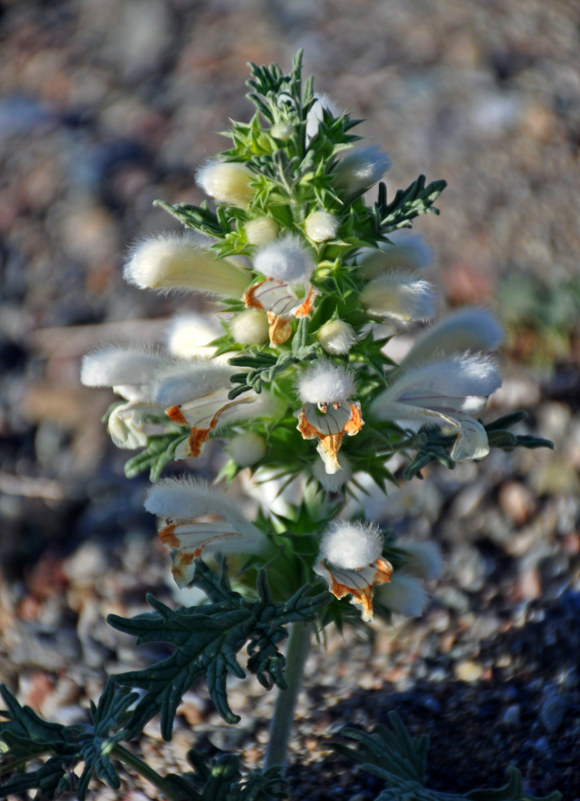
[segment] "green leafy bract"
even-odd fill
[[[220,714],[228,723],[236,723],[240,719],[229,707],[225,682],[229,672],[242,679],[246,674],[235,655],[248,643],[247,650],[250,656],[247,666],[265,688],[285,687],[284,671],[285,659],[276,646],[288,635],[284,626],[290,622],[312,620],[319,608],[329,602],[329,595],[325,592],[315,596],[308,595],[309,586],[303,587],[285,603],[272,602],[264,570],[259,572],[257,582],[258,600],[249,601],[230,589],[224,565],[220,575],[213,572],[200,560],[196,560],[195,586],[202,587],[213,603],[173,610],[150,595],[148,601],[155,611],[127,619],[114,615],[108,617],[111,626],[136,637],[139,644],[149,642],[167,642],[176,648],[171,656],[147,668],[115,676],[115,681],[125,686],[138,687],[146,691],[134,711],[131,726],[137,733],[156,712],[161,712],[161,727],[163,738],[171,740],[173,721],[183,694],[199,677],[206,676],[210,694]]]

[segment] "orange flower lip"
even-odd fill
[[[288,321],[293,318],[306,317],[311,313],[314,299],[318,292],[310,285],[306,298],[302,301],[296,297],[290,285],[286,282],[272,278],[268,278],[248,288],[242,297],[247,307],[266,311],[268,316],[270,343],[272,347],[282,344],[290,338],[292,330]]]
[[[337,456],[344,435],[354,436],[360,431],[364,423],[360,411],[360,404],[356,402],[338,402],[317,404],[307,403],[298,414],[298,423],[297,428],[304,439],[319,439],[317,449],[325,465],[326,473],[333,474],[341,469]]]
[[[330,592],[338,599],[351,595],[351,602],[361,607],[363,620],[367,622],[371,621],[373,617],[373,605],[372,601],[373,587],[389,582],[393,572],[393,567],[385,558],[379,557],[370,565],[359,568],[342,568],[325,564],[321,559],[315,568],[316,572],[328,579]]]
[[[169,407],[165,412],[173,422],[190,426],[190,437],[176,449],[175,458],[198,457],[204,444],[216,426],[222,414],[228,409],[241,403],[247,403],[253,400],[248,397],[243,397],[233,400],[228,400],[228,387],[207,394],[201,397],[183,404]]]

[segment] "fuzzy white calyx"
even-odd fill
[[[249,221],[245,224],[244,228],[248,243],[257,246],[262,246],[274,241],[278,237],[279,231],[279,225],[271,218],[263,216]]]
[[[414,322],[430,319],[435,313],[433,287],[428,281],[416,278],[406,273],[393,271],[382,274],[368,283],[361,292],[360,298],[361,304],[368,314],[386,320],[392,320],[404,325]]]
[[[393,269],[414,271],[423,269],[432,262],[432,251],[421,236],[403,231],[396,231],[389,234],[389,238],[393,244],[383,243],[376,249],[365,250],[361,255],[358,261],[358,270],[361,276],[369,280],[373,279],[382,273]]]
[[[163,354],[136,348],[125,348],[115,345],[105,347],[85,356],[82,361],[81,372],[81,384],[92,387],[108,387],[149,383],[160,369],[173,366],[174,361]]]
[[[351,325],[339,319],[329,321],[321,326],[316,335],[321,344],[323,349],[328,353],[334,355],[343,355],[347,354],[356,341],[356,336]]]
[[[229,380],[232,373],[232,367],[202,359],[190,359],[176,364],[167,370],[161,371],[157,377],[152,389],[152,400],[163,406],[180,405],[209,394],[219,389],[229,388]]]
[[[235,341],[243,345],[257,345],[262,344],[268,340],[269,336],[269,325],[267,316],[265,312],[259,309],[253,308],[248,308],[233,317],[230,323],[230,331]]]
[[[371,146],[352,151],[345,156],[336,167],[334,175],[334,182],[337,187],[351,194],[358,194],[364,192],[381,179],[391,164],[390,158],[376,146]]]
[[[450,356],[467,351],[495,350],[504,339],[504,330],[489,311],[479,308],[464,308],[457,312],[450,314],[420,335],[400,366],[405,370],[421,365],[434,358],[438,360]]]
[[[340,224],[340,219],[333,214],[323,210],[313,212],[309,215],[304,224],[304,229],[307,236],[314,242],[319,243],[334,239],[338,231]]]
[[[136,245],[131,252],[124,270],[124,279],[142,289],[154,289],[163,291],[180,290],[187,290],[232,297],[240,297],[249,282],[249,274],[223,259],[217,259],[212,251],[208,249],[214,241],[202,235],[183,235],[170,233],[147,238]]]
[[[352,374],[342,366],[325,359],[321,359],[304,371],[300,376],[298,382],[298,392],[303,403],[341,403],[347,400],[354,392],[354,382]]]
[[[301,282],[308,282],[315,268],[315,263],[309,251],[296,236],[288,235],[259,248],[254,258],[254,267],[257,272],[280,281],[292,283]]]
[[[320,546],[320,557],[333,566],[346,569],[357,569],[371,565],[381,556],[383,544],[383,538],[379,529],[375,526],[355,521],[337,521],[323,534]]]
[[[227,204],[247,208],[256,192],[250,183],[254,175],[245,164],[237,162],[225,162],[218,158],[210,160],[199,169],[196,176],[197,183],[206,193],[218,201]]]

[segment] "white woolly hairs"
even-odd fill
[[[334,364],[327,359],[317,361],[313,366],[306,369],[298,379],[298,392],[303,403],[341,402],[345,401],[354,393],[354,382],[352,374],[345,368]]]
[[[287,282],[308,282],[315,267],[312,257],[307,249],[296,236],[288,235],[261,247],[257,251],[254,258],[254,267],[256,271],[275,279]]]
[[[335,170],[335,185],[342,189],[354,194],[365,191],[375,183],[380,180],[391,164],[390,158],[376,146],[370,146],[349,152],[339,163]]]
[[[365,286],[360,295],[361,304],[370,315],[386,319],[390,318],[402,323],[427,320],[435,314],[433,287],[431,283],[422,279],[418,279],[408,274],[396,271],[389,271],[381,274]]]
[[[403,370],[434,358],[442,358],[446,356],[470,350],[477,351],[496,349],[504,339],[504,331],[493,315],[484,309],[478,308],[465,308],[448,316],[421,334],[409,352],[400,365]]]
[[[323,534],[320,546],[320,556],[334,566],[346,569],[358,569],[372,564],[381,556],[383,544],[383,538],[379,529],[375,526],[353,521],[346,522],[336,522]]]
[[[152,397],[154,402],[164,406],[177,405],[201,397],[218,389],[229,386],[229,378],[232,373],[232,368],[203,360],[191,360],[176,364],[159,374],[152,389]]]
[[[328,353],[334,355],[345,355],[356,341],[356,336],[354,330],[351,325],[341,320],[337,319],[326,322],[317,332],[316,335],[321,344],[323,349]]]
[[[246,208],[252,200],[255,190],[250,185],[253,174],[246,164],[238,162],[228,162],[216,158],[208,161],[197,172],[196,179],[199,186],[210,196],[223,203]]]
[[[216,514],[230,516],[234,518],[241,517],[240,512],[221,492],[217,491],[205,482],[188,477],[161,480],[150,489],[144,504],[145,510],[160,517],[181,520],[191,520],[207,514]]]
[[[120,385],[140,384],[150,381],[158,370],[173,365],[173,360],[162,354],[137,348],[125,348],[114,345],[105,347],[84,357],[81,366],[81,383],[86,386],[97,387],[109,387]]]
[[[501,378],[496,364],[490,357],[465,355],[448,359],[435,361],[423,366],[405,372],[397,378],[386,393],[399,397],[407,390],[419,388],[439,393],[444,397],[476,396],[481,397],[487,397],[501,385]]]
[[[174,290],[189,290],[225,296],[239,297],[250,281],[248,274],[225,259],[217,259],[215,253],[209,249],[214,242],[211,238],[198,233],[188,234],[166,233],[161,235],[151,236],[137,243],[132,249],[124,269],[124,279],[142,289],[154,289],[166,292]]]

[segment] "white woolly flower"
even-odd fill
[[[200,398],[223,388],[231,389],[230,380],[233,370],[231,366],[202,359],[191,359],[176,364],[161,371],[157,376],[152,388],[152,400],[160,405],[169,406],[185,403],[195,398]]]
[[[124,348],[116,346],[109,346],[84,357],[81,368],[81,380],[84,385],[96,387],[111,387],[113,391],[128,401],[114,407],[108,416],[107,423],[107,430],[114,444],[121,449],[137,449],[146,445],[150,434],[156,433],[161,426],[158,419],[163,419],[164,409],[153,398],[153,388],[159,374],[164,371],[176,369],[177,362],[162,354],[135,348]]]
[[[442,572],[443,563],[443,559],[440,547],[436,542],[432,540],[418,543],[409,543],[401,544],[397,543],[397,548],[402,552],[404,560],[404,571],[421,579],[428,580],[439,578]]]
[[[373,612],[372,598],[374,586],[386,583],[391,579],[392,565],[381,556],[383,544],[381,531],[373,525],[350,521],[335,521],[323,535],[320,544],[319,558],[314,567],[315,572],[328,580],[330,590],[338,599],[351,594],[351,602],[362,607],[362,620],[371,621]]]
[[[348,353],[356,341],[356,336],[351,325],[341,320],[331,320],[321,326],[316,335],[324,351],[332,355],[344,355]]]
[[[122,389],[132,387],[136,388],[129,398],[123,391],[117,392],[130,400],[149,399],[148,391],[140,392],[138,388],[147,385],[152,381],[159,370],[172,366],[174,361],[161,353],[133,347],[127,348],[113,345],[104,347],[83,357],[80,377],[83,385],[93,387],[114,387]]]
[[[340,219],[335,215],[323,210],[319,210],[312,213],[308,216],[304,224],[304,229],[307,236],[314,242],[319,243],[335,239],[340,223]]]
[[[366,285],[362,291],[360,297],[361,304],[367,313],[371,316],[404,324],[430,319],[435,314],[433,287],[431,283],[402,272],[393,271],[381,274]]]
[[[324,108],[328,111],[336,118],[340,117],[342,113],[332,99],[327,94],[319,94],[307,115],[306,124],[306,138],[307,142],[314,138],[318,132],[320,126],[320,122],[323,118]]]
[[[163,291],[180,290],[196,291],[221,296],[240,297],[249,283],[249,274],[224,259],[217,259],[214,253],[208,249],[214,240],[200,234],[183,234],[170,233],[146,238],[132,249],[124,270],[124,276],[127,281],[143,289],[155,289]]]
[[[235,464],[241,467],[245,467],[253,465],[262,460],[266,454],[267,448],[265,439],[255,432],[247,431],[239,434],[230,439],[228,443],[228,451]]]
[[[254,269],[258,272],[271,278],[288,283],[304,283],[308,282],[315,267],[314,261],[309,251],[298,238],[292,235],[287,235],[259,248],[254,257]]]
[[[417,617],[421,616],[427,604],[428,596],[421,582],[418,578],[396,572],[392,577],[390,583],[380,588],[379,593],[380,604],[392,612],[411,617]]]
[[[245,164],[237,162],[227,162],[217,158],[206,162],[197,172],[196,179],[199,186],[210,196],[220,202],[230,205],[247,208],[254,196],[255,190],[251,185],[253,174]]]
[[[271,218],[263,216],[251,220],[245,224],[244,228],[248,243],[257,246],[263,246],[277,239],[279,232],[279,225]]]
[[[333,566],[348,569],[357,569],[373,563],[381,556],[383,544],[383,537],[378,527],[353,521],[335,522],[322,536],[319,552],[321,557]]]
[[[301,410],[297,413],[298,423],[297,428],[304,439],[318,439],[317,451],[323,460],[328,474],[334,474],[342,468],[337,457],[344,435],[354,436],[360,431],[364,423],[360,411],[360,403],[347,401],[354,390],[354,381],[351,373],[343,367],[326,360],[320,360],[303,372],[298,381],[298,392],[304,404]]]
[[[333,363],[325,359],[320,359],[301,373],[298,380],[298,392],[303,403],[325,404],[334,403],[340,403],[347,400],[354,393],[354,382],[352,373],[342,366]]]
[[[269,325],[267,316],[265,312],[256,308],[249,308],[234,316],[229,323],[230,332],[236,342],[245,345],[257,345],[262,344],[268,340],[269,334]]]
[[[223,331],[219,323],[215,318],[208,315],[193,312],[173,318],[166,332],[167,349],[172,356],[186,359],[192,357],[212,358],[216,349],[208,344],[222,335]]]
[[[207,552],[240,553],[260,553],[268,547],[268,541],[264,534],[250,522],[228,498],[204,482],[183,478],[162,480],[150,490],[145,503],[145,509],[160,518],[159,536],[165,546],[173,551],[173,576],[180,587],[188,586],[193,580],[195,568],[195,559]]]
[[[457,437],[450,456],[456,461],[482,458],[490,451],[485,430],[481,424],[471,416],[484,410],[488,396],[500,386],[501,380],[496,366],[490,359],[479,356],[464,355],[432,362],[426,365],[401,372],[397,370],[391,385],[371,403],[371,413],[383,420],[399,420],[417,422],[423,425],[436,425],[453,433],[457,432]]]
[[[477,351],[494,350],[500,345],[504,337],[504,331],[492,314],[482,308],[465,308],[451,314],[428,329],[419,336],[412,348],[401,363],[400,368],[405,370],[424,363],[434,358],[442,358],[467,351]]]
[[[392,269],[405,270],[421,270],[430,264],[432,260],[432,251],[421,236],[403,231],[395,231],[388,235],[393,244],[383,243],[376,249],[365,250],[361,255],[358,262],[358,270],[361,276],[369,280],[384,272]]]
[[[359,194],[364,192],[381,179],[391,164],[390,158],[376,146],[371,146],[351,151],[339,162],[334,172],[334,185],[350,194]]]

